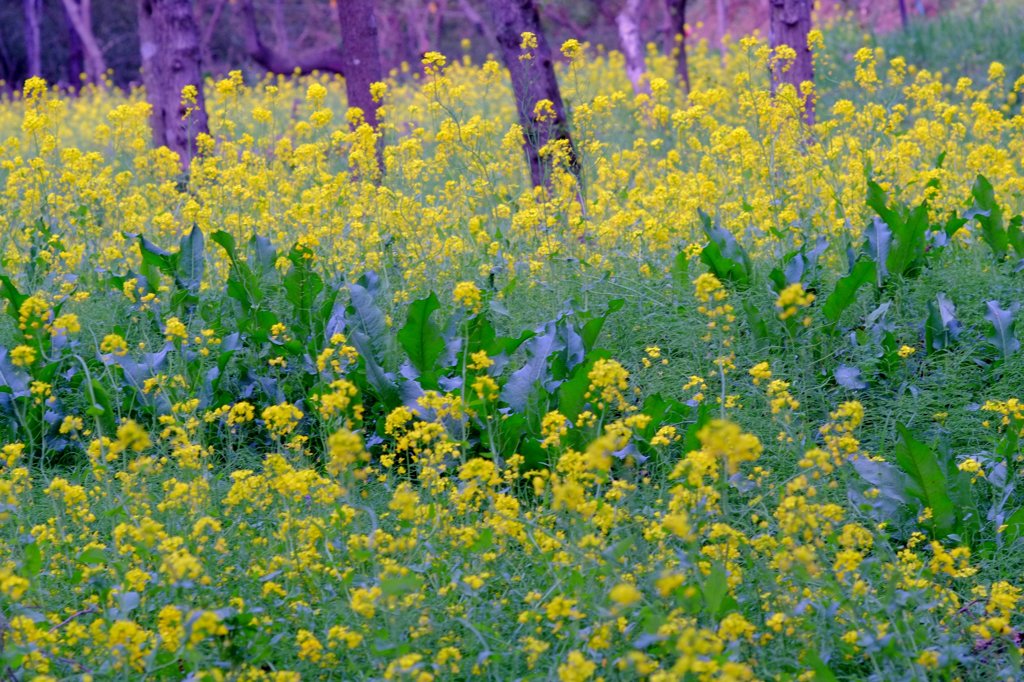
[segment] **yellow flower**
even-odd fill
[[[569,654],[566,662],[558,667],[558,678],[560,682],[585,682],[592,677],[597,668],[596,664],[579,651],[573,650]]]
[[[102,340],[100,344],[100,352],[105,353],[112,354],[116,356],[123,356],[127,354],[128,350],[128,346],[126,341],[120,334],[107,334]]]
[[[462,281],[455,285],[453,296],[454,301],[473,313],[479,313],[482,307],[482,294],[479,288],[473,282],[467,281]]]
[[[261,416],[265,422],[266,428],[274,435],[278,437],[284,436],[292,432],[304,415],[299,409],[290,403],[283,402],[277,405],[271,406],[264,409]]]
[[[26,367],[32,364],[36,361],[37,355],[35,349],[26,345],[19,345],[12,349],[10,353],[10,358],[13,365],[20,367]]]
[[[609,596],[612,602],[622,607],[630,606],[642,600],[643,596],[642,592],[632,583],[619,583],[610,591]]]
[[[170,342],[181,341],[187,341],[188,337],[188,332],[186,327],[178,317],[171,317],[166,320],[164,334],[166,340]]]

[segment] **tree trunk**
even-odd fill
[[[666,5],[669,17],[669,26],[672,33],[671,37],[673,42],[678,35],[678,51],[676,55],[676,72],[688,93],[690,89],[690,84],[686,48],[686,17],[685,12],[687,0],[667,0]]]
[[[370,87],[372,83],[384,80],[379,50],[378,29],[373,0],[339,0],[337,4],[341,28],[343,65],[345,75],[347,100],[350,107],[356,107],[362,110],[365,121],[373,127],[377,127],[377,104],[371,96]]]
[[[490,24],[486,23],[481,15],[468,0],[458,0],[460,10],[466,19],[487,42],[490,46],[497,44],[497,38]]]
[[[784,63],[775,63],[772,69],[771,80],[773,94],[781,84],[792,84],[800,95],[802,82],[814,80],[812,53],[807,43],[808,34],[811,28],[811,0],[771,0],[770,33],[770,43],[773,50],[783,45],[788,45],[795,51],[796,57],[788,69],[783,70]],[[814,104],[813,97],[807,97],[805,101],[805,119],[810,126],[814,123]]]
[[[24,28],[28,71],[27,76],[42,76],[41,53],[41,39],[40,24],[42,5],[42,0],[24,0],[23,4],[24,12]]]
[[[903,31],[907,31],[909,27],[909,21],[906,0],[898,0],[899,10],[900,14],[901,24]]]
[[[716,8],[716,19],[717,39],[718,45],[723,61],[725,57],[725,39],[727,19],[726,0],[715,0]]]
[[[82,82],[82,76],[85,71],[84,50],[82,42],[75,28],[70,16],[65,8],[63,14],[68,43],[68,56],[66,65],[68,82],[71,87],[77,88],[81,86]]]
[[[138,11],[140,46],[147,97],[153,108],[152,117],[153,139],[156,146],[165,145],[180,156],[183,167],[187,168],[196,150],[196,135],[208,132],[208,128],[200,69],[199,30],[193,14],[192,0],[138,0]],[[181,94],[186,86],[194,86],[198,92],[194,102],[186,102]]]
[[[616,16],[616,22],[622,48],[626,63],[626,72],[635,93],[649,93],[650,89],[643,77],[646,70],[644,46],[640,31],[639,22],[645,10],[646,0],[626,0],[622,9]]]
[[[84,59],[85,72],[90,81],[96,85],[102,85],[106,69],[104,57],[92,27],[91,0],[62,0],[66,14],[81,42]]]
[[[563,103],[553,67],[551,51],[541,27],[539,14],[532,0],[491,0],[492,19],[503,61],[510,74],[513,93],[516,100],[519,119],[524,131],[524,149],[530,169],[533,186],[547,186],[550,180],[550,161],[541,158],[539,151],[552,140],[565,140],[569,146],[569,164],[573,173],[579,174],[579,163],[573,146]],[[536,35],[537,47],[526,51],[521,47],[522,35],[525,31]],[[535,117],[536,105],[543,100],[551,102],[551,110],[542,117]]]
[[[242,0],[239,5],[243,25],[245,29],[245,39],[246,49],[252,59],[264,69],[274,74],[291,75],[297,70],[301,73],[320,71],[344,75],[345,68],[342,50],[336,47],[293,55],[267,46],[262,39],[252,0]]]

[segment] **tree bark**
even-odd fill
[[[82,82],[81,78],[85,71],[84,50],[82,42],[68,12],[65,7],[63,14],[68,43],[68,57],[66,65],[68,82],[71,87],[77,88],[81,86]]]
[[[187,168],[196,152],[196,138],[199,133],[208,133],[208,127],[200,68],[199,30],[193,14],[192,0],[138,0],[138,16],[143,75],[148,100],[152,106],[152,122],[154,145],[168,147],[180,156],[183,167]],[[184,102],[182,90],[189,85],[197,87],[197,96],[194,103]]]
[[[726,0],[715,0],[716,8],[716,18],[717,40],[723,61],[725,57],[725,39],[727,19]]]
[[[92,21],[91,0],[62,0],[66,14],[81,42],[84,60],[85,73],[90,81],[96,85],[102,85],[106,69],[104,57],[92,27]]]
[[[339,20],[341,27],[343,66],[346,84],[346,93],[349,107],[356,107],[362,110],[365,121],[373,127],[377,127],[377,104],[371,96],[370,87],[372,83],[383,81],[383,72],[380,57],[377,20],[375,14],[373,0],[339,0],[337,4]]]
[[[783,70],[784,63],[773,62],[771,81],[773,94],[783,83],[793,85],[800,95],[801,82],[814,80],[813,63],[812,54],[807,42],[808,34],[811,28],[811,0],[771,0],[770,26],[769,30],[771,47],[773,51],[784,45],[791,47],[796,53],[796,57],[788,69]],[[814,97],[806,97],[805,102],[805,119],[809,125],[814,123]]]
[[[460,10],[466,19],[485,40],[491,45],[497,44],[497,38],[492,27],[488,24],[472,5],[469,0],[458,0]]]
[[[23,4],[24,12],[24,30],[28,71],[27,76],[42,76],[41,51],[41,38],[40,25],[42,5],[42,0],[24,0]]]
[[[666,5],[669,17],[669,28],[672,33],[671,37],[673,44],[677,35],[679,39],[676,57],[676,71],[686,91],[690,92],[690,84],[686,48],[686,17],[685,12],[687,0],[667,0]]]
[[[245,41],[248,54],[256,63],[269,72],[284,75],[291,75],[297,70],[301,73],[309,73],[313,71],[319,71],[344,75],[345,67],[342,50],[336,47],[293,55],[267,46],[262,39],[252,0],[243,0],[238,4],[245,30]]]
[[[624,6],[616,16],[616,23],[622,48],[626,63],[626,73],[636,94],[649,93],[650,89],[643,77],[646,70],[644,46],[640,31],[640,20],[645,10],[646,0],[626,0]]]
[[[550,160],[542,159],[539,151],[552,140],[565,140],[569,146],[569,165],[574,174],[579,174],[579,161],[573,146],[564,106],[553,67],[551,50],[541,27],[539,15],[533,0],[490,0],[491,10],[497,41],[505,66],[509,71],[520,122],[524,131],[524,149],[530,169],[531,180],[534,186],[548,186],[550,179]],[[534,112],[537,105],[542,99],[551,102],[551,115],[539,121]],[[524,31],[536,35],[537,47],[529,51],[529,59],[521,44]]]

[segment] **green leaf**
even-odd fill
[[[77,562],[87,565],[96,565],[104,563],[106,560],[106,556],[103,550],[96,547],[92,547],[80,553],[77,558]]]
[[[685,251],[680,251],[674,259],[672,267],[670,272],[673,285],[678,292],[683,292],[688,290],[690,285],[689,270],[689,258]]]
[[[180,248],[177,260],[177,275],[180,286],[193,294],[198,294],[200,289],[205,268],[205,242],[202,231],[195,225],[190,232],[181,239]]]
[[[8,310],[11,315],[15,319],[19,319],[19,313],[21,305],[29,296],[22,294],[14,284],[10,278],[5,275],[0,275],[0,292],[10,303]]]
[[[558,411],[573,423],[582,411],[586,403],[585,395],[589,388],[589,373],[598,359],[607,359],[611,357],[610,353],[600,350],[590,352],[584,362],[575,368],[571,377],[560,385],[558,389]]]
[[[729,282],[741,289],[749,286],[751,281],[752,265],[748,254],[729,231],[721,227],[717,222],[713,223],[709,215],[698,208],[698,213],[704,230],[710,241],[701,252],[701,259],[718,278],[724,282]]]
[[[897,428],[900,436],[895,452],[895,458],[902,469],[909,475],[916,485],[909,492],[923,502],[932,512],[932,523],[936,533],[941,536],[948,535],[956,530],[958,518],[957,511],[947,489],[947,481],[934,450],[916,439],[903,424],[898,424]]]
[[[972,194],[974,198],[974,208],[970,212],[980,225],[982,229],[982,237],[999,260],[1005,257],[1009,243],[1009,237],[1003,223],[1002,210],[995,198],[993,186],[984,176],[978,175],[972,189]]]
[[[962,325],[957,318],[955,306],[944,294],[938,293],[936,298],[928,303],[928,317],[925,324],[925,335],[926,353],[942,350],[950,346],[957,336]]]
[[[877,264],[868,260],[858,260],[848,274],[837,281],[834,290],[827,298],[823,307],[823,314],[829,323],[836,324],[844,311],[856,302],[858,289],[865,283],[875,278]]]
[[[585,323],[580,331],[585,352],[589,352],[593,349],[599,335],[609,315],[621,309],[624,303],[624,299],[613,299],[608,302],[604,313],[596,315]]]
[[[1019,308],[1019,304],[1015,304],[1006,310],[1002,309],[998,301],[991,300],[986,303],[988,311],[985,316],[990,325],[990,333],[985,339],[998,350],[1003,360],[1006,360],[1020,349],[1021,344],[1015,335],[1015,314]]]
[[[435,294],[431,293],[428,297],[415,301],[409,306],[406,323],[397,334],[398,341],[406,353],[410,362],[420,374],[422,378],[430,378],[438,360],[445,350],[446,345],[441,329],[430,317],[441,306]]]
[[[720,563],[714,563],[709,574],[702,584],[702,592],[708,612],[717,618],[723,615],[728,603],[726,599],[728,592],[727,574],[725,569]]]
[[[817,682],[838,682],[838,678],[817,652],[812,649],[804,649],[801,659],[803,664],[809,667],[814,673],[813,681]]]
[[[885,222],[875,218],[865,230],[865,236],[864,251],[876,266],[875,271],[876,283],[878,287],[882,287],[889,274],[888,265],[893,236],[891,230]]]
[[[381,591],[383,596],[388,597],[411,593],[419,590],[423,583],[422,579],[418,576],[414,574],[399,576],[395,576],[383,579],[380,584]]]
[[[532,394],[539,383],[543,380],[549,378],[549,361],[553,354],[565,348],[565,342],[558,332],[555,320],[545,324],[543,333],[537,335],[528,340],[525,346],[528,358],[522,367],[512,373],[502,390],[501,399],[515,411],[525,410]]]
[[[42,565],[42,556],[38,544],[34,542],[24,545],[24,561],[23,565],[26,576],[29,578],[35,577],[41,571]]]
[[[384,314],[376,304],[375,296],[378,286],[376,274],[368,273],[355,282],[348,285],[350,296],[350,305],[348,309],[348,327],[361,333],[376,355],[385,347],[387,327]]]
[[[1024,535],[1024,507],[1021,507],[1005,519],[1004,523],[1006,527],[1002,533],[1002,539],[1005,544],[1011,544]]]
[[[1007,234],[1009,243],[1016,253],[1018,257],[1024,258],[1024,230],[1022,230],[1022,223],[1024,223],[1024,216],[1020,215],[1015,215],[1009,222],[1007,226]]]

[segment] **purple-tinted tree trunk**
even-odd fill
[[[252,59],[263,68],[272,73],[290,75],[296,70],[305,73],[320,71],[344,75],[345,70],[342,50],[336,47],[331,47],[311,52],[292,54],[279,46],[272,48],[263,42],[252,0],[240,0],[239,9],[245,32],[246,49]]]
[[[672,33],[671,38],[679,37],[678,50],[676,57],[676,72],[688,93],[690,86],[686,48],[686,16],[685,12],[687,0],[667,0],[666,4],[669,17],[669,28]]]
[[[349,106],[361,109],[367,123],[376,128],[377,122],[377,104],[373,99],[370,92],[370,84],[384,80],[379,50],[378,29],[373,0],[339,0],[337,4],[341,28],[342,42],[343,66],[346,83],[346,92]]]
[[[84,51],[82,42],[74,26],[70,17],[65,9],[63,14],[68,43],[68,57],[66,65],[66,69],[68,82],[71,86],[76,88],[81,86],[81,79],[82,75],[85,71]]]
[[[569,145],[570,167],[574,173],[579,173],[579,163],[573,146],[565,110],[553,66],[551,50],[541,26],[539,15],[533,0],[490,0],[491,12],[497,40],[504,64],[509,71],[520,122],[524,131],[524,149],[530,169],[531,180],[534,186],[547,186],[550,180],[550,161],[541,157],[540,150],[552,140],[565,140]],[[537,47],[529,50],[529,59],[521,46],[523,33],[531,33],[536,36]],[[550,112],[540,117],[535,116],[536,105],[544,99],[551,103]]]
[[[24,0],[23,4],[24,12],[24,34],[26,49],[28,76],[40,76],[42,71],[41,60],[41,38],[40,25],[42,5],[41,0]]]
[[[796,53],[796,58],[787,70],[783,70],[782,63],[777,63],[772,70],[772,86],[773,92],[783,83],[792,84],[800,94],[801,83],[814,80],[812,53],[807,41],[811,26],[811,0],[771,0],[770,30],[770,44],[773,50],[783,45],[789,45]],[[805,118],[808,124],[813,124],[815,118],[813,97],[807,97],[805,104]]]
[[[646,10],[646,0],[626,0],[624,6],[616,16],[616,23],[622,49],[626,62],[626,72],[635,93],[649,93],[651,88],[642,80],[646,70],[645,55],[645,48],[640,31],[640,22]]]
[[[199,30],[194,17],[191,0],[138,0],[138,11],[140,46],[147,97],[153,108],[152,121],[154,145],[165,145],[179,155],[186,169],[196,151],[196,138],[198,134],[208,132],[208,127],[200,68]],[[186,102],[181,95],[186,86],[195,86],[196,96],[193,102]]]

